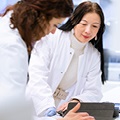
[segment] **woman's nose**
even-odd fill
[[[54,34],[56,30],[56,28],[53,28],[51,31],[52,34]]]
[[[91,30],[91,26],[89,24],[87,27],[86,25],[85,32],[88,34],[90,34]]]

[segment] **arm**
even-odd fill
[[[78,103],[75,107],[66,114],[65,117],[61,118],[56,118],[56,119],[52,117],[46,117],[48,118],[44,117],[40,118],[36,118],[35,120],[95,120],[95,118],[94,117],[89,115],[88,113],[84,112],[77,112],[77,111],[80,107],[80,103]]]
[[[79,93],[75,95],[77,96],[73,96],[70,100],[71,101],[73,101],[74,98],[74,101],[79,102],[95,102],[100,101],[100,100],[102,97],[101,85],[102,86],[101,78],[100,61],[100,56],[98,52],[94,49],[96,51],[92,51],[88,52],[87,50],[87,60],[84,56],[85,60],[83,58],[83,60],[88,62],[84,63],[80,66],[82,70],[80,71],[78,72],[81,72],[80,74],[84,75],[85,76],[80,77],[78,83],[77,82],[78,87],[76,88],[78,92]],[[69,101],[66,103],[65,103],[58,108],[58,110],[65,110],[67,107]],[[83,86],[79,86],[80,82],[82,85]],[[81,90],[80,95],[79,92],[80,88]],[[89,53],[93,52],[93,54],[91,54]],[[83,71],[82,73],[81,71],[83,70]],[[85,84],[82,84],[83,83]]]
[[[26,85],[27,81],[27,77],[28,63],[28,59],[26,47],[21,44],[21,41],[19,44],[19,41],[15,42],[16,41],[12,41],[13,37],[13,35],[11,40],[9,37],[9,41],[1,41],[0,48],[0,80],[0,96],[3,96],[0,98],[8,97],[6,98],[10,97],[24,95]],[[5,38],[4,40],[6,40]]]
[[[89,115],[88,113],[84,112],[80,112],[76,113],[76,112],[80,107],[80,103],[78,103],[73,109],[68,112],[64,118],[60,118],[56,120],[95,120],[94,117],[90,116]]]
[[[40,40],[35,46],[35,47],[32,52],[30,60],[29,69],[29,80],[27,88],[27,95],[31,96],[32,99],[34,104],[35,109],[37,116],[39,116],[43,115],[43,112],[50,107],[55,107],[54,103],[53,94],[51,89],[48,83],[47,82],[49,75],[50,56],[50,52],[51,52],[49,47],[47,43],[48,39],[47,38],[45,39],[44,37],[44,40]]]
[[[75,98],[81,101],[86,102],[96,102],[100,101],[100,100],[102,97],[102,93],[101,86],[102,88],[101,76],[101,72],[100,65],[101,67],[100,54],[99,55],[98,51],[93,51],[93,53],[91,57],[93,59],[89,59],[87,63],[85,64],[89,65],[84,69],[89,69],[85,71],[87,71],[87,75],[84,77],[86,78],[82,77],[83,82],[84,80],[85,82],[85,83],[82,91],[80,95],[72,97]]]

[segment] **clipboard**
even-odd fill
[[[80,108],[77,112],[86,112],[90,115],[95,117],[95,120],[113,120],[114,112],[115,108],[114,105],[115,107],[114,103],[101,103],[91,102],[93,103],[89,102],[83,102],[85,103],[81,103],[81,107]],[[70,110],[71,110],[77,103],[72,102],[68,104],[68,107],[65,113],[66,115],[69,111]]]

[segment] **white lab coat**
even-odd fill
[[[39,41],[36,43],[35,47],[32,52],[30,61],[29,70],[29,82],[27,88],[27,96],[31,96],[34,103],[35,110],[37,115],[42,115],[41,113],[47,108],[55,106],[54,100],[53,98],[53,94],[61,81],[69,65],[71,60],[74,53],[74,51],[70,46],[70,32],[66,33],[59,30],[58,29],[54,35],[50,34],[43,38]],[[79,62],[78,67],[78,73],[77,80],[76,84],[71,87],[67,90],[69,94],[66,99],[67,100],[61,100],[61,101],[60,105],[62,102],[68,101],[72,98],[76,98],[85,102],[89,102],[93,101],[95,102],[100,101],[101,97],[102,97],[101,88],[102,83],[101,80],[100,58],[101,57],[99,53],[90,42],[85,46],[83,58],[81,62]]]
[[[9,27],[10,23],[9,18],[10,20],[11,12],[8,13],[8,14],[0,19],[0,102],[1,100],[5,101],[8,97],[9,98],[8,101],[10,101],[10,99],[16,99],[19,97],[22,99],[20,96],[24,96],[26,87],[27,80],[28,64],[28,55],[25,42],[22,40],[16,28],[15,30],[14,30]],[[1,101],[0,103],[2,104]]]
[[[3,120],[33,120],[31,116],[31,110],[29,106],[27,107],[28,104],[24,100],[24,95],[26,87],[27,80],[28,66],[28,55],[26,47],[26,45],[22,39],[21,38],[17,30],[14,30],[10,29],[9,25],[10,23],[9,19],[11,15],[11,12],[6,15],[6,16],[1,18],[0,21],[0,120],[2,119]],[[40,118],[34,117],[34,120],[57,120],[54,118],[48,117],[44,117]]]

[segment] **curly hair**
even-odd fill
[[[19,1],[13,6],[8,7],[4,15],[8,12],[8,11],[13,10],[13,12],[10,19],[11,23],[11,28],[13,29],[17,28],[22,38],[25,42],[27,46],[27,48],[31,50],[32,48],[31,42],[38,40],[43,36],[45,35],[44,31],[46,30],[49,25],[50,20],[54,17],[55,18],[64,18],[70,16],[73,10],[73,4],[72,0],[21,0],[23,1]]]

